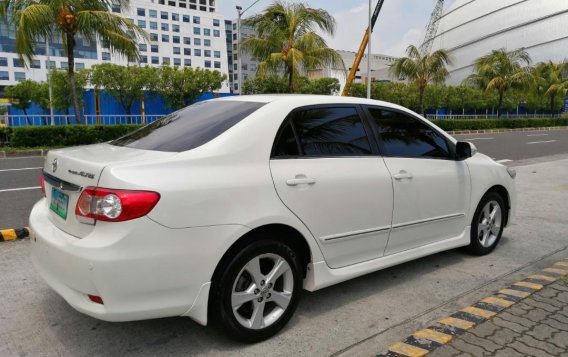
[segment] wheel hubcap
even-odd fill
[[[282,316],[290,303],[294,287],[293,273],[289,264],[285,259],[275,254],[262,254],[249,261],[238,274],[233,285],[231,303],[235,318],[242,326],[252,329],[260,329],[270,326]]]
[[[501,230],[502,218],[502,211],[500,205],[495,201],[489,201],[484,207],[479,216],[478,227],[477,232],[479,241],[483,247],[489,247],[493,245],[497,239]]]

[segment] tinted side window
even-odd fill
[[[299,112],[295,115],[293,121],[300,143],[304,156],[355,156],[368,155],[372,154],[370,144],[360,117],[355,108],[339,108],[323,107],[325,108],[310,109]]]
[[[263,103],[235,101],[210,101],[197,103],[166,116],[159,120],[111,142],[114,145],[149,150],[172,152],[179,152],[189,150],[200,146],[215,138],[263,106]]]
[[[299,152],[297,143],[292,127],[290,120],[286,120],[286,121],[283,127],[280,131],[279,135],[276,139],[276,141],[273,152],[273,157],[283,157],[298,156]]]
[[[418,158],[422,157],[437,158],[450,158],[450,151],[446,139],[430,127],[419,120],[398,112],[374,108],[368,108],[372,118],[372,122],[380,135],[380,140],[382,144],[385,156]]]

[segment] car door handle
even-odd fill
[[[289,186],[297,186],[302,184],[306,184],[311,185],[316,183],[316,180],[313,178],[293,178],[295,179],[290,179],[286,180],[286,184]]]
[[[409,173],[404,170],[402,170],[397,174],[393,175],[393,176],[395,180],[412,179],[413,177],[413,175]]]

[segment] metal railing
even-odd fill
[[[104,115],[83,115],[81,118],[84,124],[91,125],[106,125],[129,124],[147,124],[155,121],[167,114],[159,115]],[[7,126],[17,127],[36,126],[51,126],[51,115],[11,115],[4,118],[5,124]],[[54,115],[53,117],[54,125],[60,126],[63,125],[75,125],[75,115]]]
[[[433,120],[456,119],[496,119],[498,118],[497,114],[480,114],[476,115],[466,114],[465,115],[461,114],[428,114],[426,118]],[[501,115],[501,119],[510,119],[533,118],[546,118],[559,117],[558,115],[544,114],[536,114],[532,113],[520,114],[514,114],[504,113]]]

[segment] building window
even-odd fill
[[[184,66],[189,66],[193,65],[191,63],[191,59],[186,58],[185,60],[184,58]]]
[[[218,19],[213,19],[213,26],[218,27],[220,26],[220,20]]]
[[[153,21],[150,21],[149,25],[151,30],[156,30],[158,29],[157,22]]]
[[[138,16],[142,16],[142,17],[146,16],[145,13],[145,9],[141,8],[137,8],[137,14]]]
[[[193,30],[194,35],[200,35],[201,33],[201,28],[197,27],[194,27]]]
[[[112,5],[112,7],[111,8],[113,13],[120,13],[121,11],[120,5]]]
[[[174,58],[174,66],[180,66],[181,64],[181,59],[179,58]]]
[[[9,80],[9,73],[6,71],[0,71],[0,80],[7,80],[5,81]]]
[[[158,53],[159,51],[159,46],[157,45],[151,45],[151,52],[154,53]]]
[[[173,54],[175,54],[179,55],[181,52],[180,47],[173,47]]]
[[[202,30],[204,31],[203,32],[204,36],[211,36],[211,30],[207,28],[206,28]]]
[[[152,18],[157,18],[157,11],[155,10],[149,10],[149,17]]]
[[[146,26],[146,21],[144,20],[138,20],[138,26],[141,28],[145,28]]]
[[[159,57],[155,56],[152,56],[151,61],[152,64],[159,64]]]
[[[0,66],[6,67],[8,66],[8,62],[6,57],[0,57]]]
[[[169,35],[163,34],[162,35],[162,42],[169,42]]]
[[[183,43],[187,45],[190,45],[191,43],[191,38],[189,37],[184,37],[183,39]]]
[[[46,61],[46,68],[49,69],[55,69],[56,67],[56,62],[54,61]]]
[[[221,51],[214,51],[214,58],[221,58]]]
[[[179,14],[175,13],[172,13],[172,20],[175,21],[179,21]]]
[[[150,40],[153,41],[158,41],[158,34],[154,33],[150,33]]]
[[[78,62],[76,64],[75,62],[75,67],[76,71],[78,69],[83,69],[85,68],[85,64],[83,63]]]
[[[148,57],[146,56],[141,56],[140,58],[140,62],[146,64],[148,63]]]
[[[191,49],[189,48],[184,48],[184,55],[189,56],[191,56]]]
[[[24,67],[23,63],[20,59],[14,58],[13,61],[13,66],[16,67]]]
[[[183,18],[183,22],[189,23],[190,21],[190,15],[183,15],[182,18]]]
[[[161,15],[161,19],[169,20],[168,19],[168,14],[167,12],[163,12],[162,10]]]
[[[195,38],[194,41],[194,45],[197,46],[201,46],[201,39],[197,38]]]
[[[139,50],[142,52],[146,52],[147,50],[147,45],[144,43],[140,43],[139,46]]]
[[[172,24],[172,31],[175,32],[179,33],[180,31],[180,26],[176,24]]]
[[[204,46],[209,47],[211,46],[211,40],[207,39],[204,39]]]
[[[110,61],[111,57],[110,53],[106,52],[102,52],[102,60],[106,61]]]
[[[200,58],[201,54],[201,50],[199,49],[195,49],[194,51],[194,55],[197,56],[199,56]]]
[[[196,16],[194,16],[193,19],[193,23],[196,24],[200,24],[200,17]]]
[[[41,65],[40,60],[32,60],[31,65],[30,67],[33,68],[37,69],[41,68]]]
[[[178,44],[180,43],[180,37],[178,36],[173,36],[172,38],[172,42]]]
[[[63,69],[68,69],[68,62],[64,61],[63,60],[60,64],[60,68]]]
[[[211,68],[211,61],[207,60],[205,62],[205,67],[207,68]]]
[[[204,57],[211,57],[211,50],[204,50]]]
[[[218,30],[213,30],[213,33],[214,37],[220,37],[220,31]]]
[[[162,64],[165,65],[170,65],[170,58],[168,57],[163,57],[162,60]]]
[[[221,68],[221,62],[217,61],[215,61],[214,64],[214,68],[219,69]]]
[[[161,30],[164,31],[169,31],[169,24],[165,23],[161,23]]]

